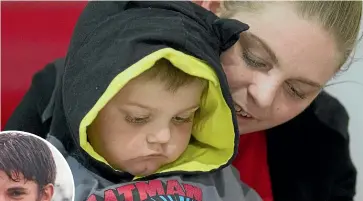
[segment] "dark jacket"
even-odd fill
[[[282,125],[276,127],[267,131],[267,143],[268,161],[272,183],[272,188],[275,201],[353,201],[355,193],[356,179],[357,173],[350,156],[348,125],[349,117],[344,107],[334,98],[325,92],[322,92],[312,104],[302,113],[292,120]]]
[[[191,2],[142,2],[121,1],[117,2],[90,2],[81,15],[76,25],[66,59],[55,68],[51,64],[34,78],[34,84],[6,127],[35,133],[45,137],[62,152],[71,168],[75,182],[75,201],[124,200],[142,201],[146,200],[235,201],[260,201],[261,199],[254,190],[241,183],[231,165],[237,151],[239,135],[232,100],[219,58],[220,53],[237,42],[241,32],[248,29],[247,25],[235,20],[220,19],[212,13]],[[186,73],[204,78],[208,84],[202,98],[199,115],[195,118],[192,133],[193,139],[182,155],[174,162],[162,167],[155,173],[146,177],[139,177],[113,167],[100,155],[96,153],[87,139],[87,128],[110,99],[122,89],[128,81],[154,66],[155,62],[163,58],[169,60],[173,65]],[[35,115],[26,120],[34,123],[46,123],[50,127],[43,130],[31,130],[30,127],[25,128],[19,120],[25,117],[17,117],[17,112]],[[38,107],[36,112],[28,111],[24,104],[39,104],[49,103]],[[48,84],[37,85],[37,82],[53,81]],[[26,100],[31,96],[33,100]],[[33,89],[40,92],[34,93]],[[121,147],[124,142],[119,142]]]
[[[282,125],[267,131],[268,161],[274,198],[275,201],[352,201],[355,194],[356,177],[357,173],[355,168],[352,163],[349,151],[348,116],[346,110],[337,100],[323,91],[312,104],[302,113],[292,120]],[[49,130],[49,121],[43,124],[41,117],[50,100],[55,85],[56,75],[55,63],[50,63],[33,77],[32,85],[17,108],[8,121],[5,130],[21,130],[36,133],[45,138]]]
[[[273,193],[275,201],[352,201],[355,191],[356,171],[352,163],[349,152],[348,116],[343,106],[334,98],[323,92],[318,97],[311,106],[293,120],[269,130],[267,135],[268,157]],[[63,60],[59,60],[49,64],[34,76],[32,84],[26,95],[9,120],[5,128],[7,130],[21,130],[35,133],[45,138],[51,129],[57,135],[57,139],[61,141],[67,150],[75,150],[74,139],[70,140],[68,128],[64,114],[64,108],[49,106],[48,102],[54,102],[51,97],[55,97],[53,93],[57,94],[56,83],[61,83],[55,63],[63,69]],[[200,46],[203,50],[199,52],[191,52],[191,54],[206,60],[214,59],[198,55],[206,51]],[[52,120],[60,123],[49,126]],[[72,104],[78,104],[77,100],[75,96]],[[97,172],[103,167],[97,167],[93,172]],[[52,116],[54,111],[58,112],[56,116]],[[108,177],[114,177],[111,173]],[[215,64],[211,66],[219,66]]]

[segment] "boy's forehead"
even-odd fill
[[[27,182],[25,178],[24,177],[23,173],[13,170],[14,171],[10,171],[9,170],[10,174],[2,170],[0,170],[0,180],[3,181],[18,183],[22,182],[25,183]]]
[[[12,174],[12,177],[8,177],[10,176],[4,171],[0,170],[0,191],[3,191],[3,192],[0,192],[0,194],[5,192],[4,191],[12,191],[19,190],[28,192],[33,191],[39,188],[39,186],[37,182],[32,180],[29,180],[25,179],[23,174],[22,173],[16,174],[18,175]]]
[[[147,80],[141,79],[134,79],[124,86],[114,98],[112,102],[120,106],[124,105],[135,106],[142,108],[149,109],[166,108],[169,106],[175,110],[183,110],[188,108],[195,107],[199,105],[203,87],[197,83],[193,83],[184,87],[179,88],[178,90],[174,91],[167,90],[164,83],[158,79],[151,79]]]

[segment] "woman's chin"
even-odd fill
[[[237,120],[238,121],[239,133],[241,135],[252,133],[265,130],[270,128],[274,126],[270,126],[262,124],[262,122],[258,122],[258,120],[252,118],[252,119],[238,117]]]

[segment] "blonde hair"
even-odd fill
[[[289,1],[285,3],[291,3],[296,8],[297,14],[305,19],[316,21],[335,38],[338,47],[341,52],[342,57],[339,66],[341,66],[346,62],[353,50],[358,40],[359,28],[362,12],[362,1]],[[267,2],[247,1],[223,1],[219,11],[221,18],[229,18],[238,12],[244,11],[251,12],[257,11],[264,7]],[[274,3],[273,1],[268,3]]]

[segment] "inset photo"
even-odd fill
[[[73,176],[67,162],[60,152],[51,144],[45,140],[35,135],[26,132],[18,131],[2,131],[0,134],[0,200],[33,201],[73,201],[74,197],[74,183]]]

